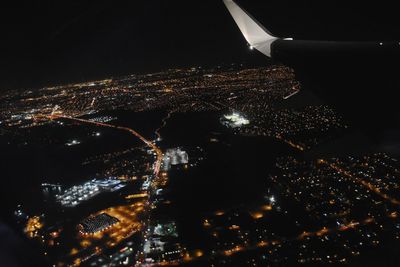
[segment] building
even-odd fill
[[[169,170],[172,166],[183,164],[187,164],[189,160],[187,152],[184,151],[179,148],[173,148],[171,149],[167,149],[165,153],[164,152],[164,156],[162,164],[163,170],[165,171]]]
[[[66,207],[74,207],[87,200],[97,195],[102,192],[113,192],[120,189],[126,185],[118,179],[114,177],[111,177],[106,179],[93,179],[81,185],[74,186],[66,190],[61,194],[57,194],[55,197],[57,202]]]
[[[101,213],[101,214],[94,216],[89,217],[83,220],[79,225],[79,229],[81,233],[85,235],[90,234],[95,234],[95,233],[103,231],[109,228],[119,222],[120,221],[116,218],[111,216],[106,213]]]
[[[228,114],[224,115],[221,119],[222,124],[223,124],[228,127],[233,128],[235,128],[240,127],[244,125],[247,125],[251,122],[242,115],[237,112],[232,112],[232,114]]]

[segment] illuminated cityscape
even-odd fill
[[[0,64],[0,178],[0,267],[169,267],[293,267],[400,267],[400,111],[398,102],[400,49],[399,11],[396,2],[204,0],[200,1],[158,0],[114,1],[58,0],[54,1],[9,1],[2,6]]]
[[[9,91],[0,98],[1,139],[7,140],[7,149],[34,153],[38,146],[52,155],[41,168],[40,178],[33,179],[32,194],[19,195],[12,212],[15,223],[33,246],[37,246],[50,266],[249,266],[349,264],[368,257],[370,249],[385,250],[389,244],[399,244],[400,234],[398,183],[400,168],[397,159],[385,153],[364,151],[353,156],[346,155],[330,156],[318,150],[334,140],[353,135],[354,131],[338,111],[305,93],[290,68],[279,65],[255,68],[233,65],[228,67],[175,69],[151,74],[132,75],[91,82],[49,87],[23,92]]]

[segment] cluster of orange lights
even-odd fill
[[[132,194],[125,197],[125,199],[132,199],[143,198],[148,197],[148,194],[146,193],[140,193],[138,194]]]
[[[297,149],[304,152],[305,148],[299,144],[297,144],[293,142],[282,137],[281,135],[277,134],[275,137],[280,140],[286,143],[292,147]]]
[[[236,225],[232,225],[227,228],[230,230],[239,230],[240,228],[240,226]]]
[[[249,212],[249,213],[253,219],[259,219],[265,216],[264,215],[263,213],[258,211],[253,211],[255,212]]]
[[[29,238],[32,238],[37,237],[38,233],[39,230],[43,227],[43,223],[40,221],[40,217],[39,216],[35,216],[28,219],[25,229],[25,232]]]

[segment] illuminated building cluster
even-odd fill
[[[85,183],[82,185],[74,186],[66,190],[61,194],[56,194],[56,201],[60,203],[63,206],[69,207],[73,207],[78,205],[82,202],[88,200],[102,192],[112,192],[120,189],[126,185],[118,179],[114,178],[103,179],[105,180],[98,179],[94,179],[90,181]]]
[[[250,123],[248,119],[247,119],[237,112],[232,112],[231,114],[227,114],[222,117],[221,120],[222,123],[227,126],[233,128],[241,127],[242,126],[247,125]]]
[[[174,262],[178,263],[181,262],[187,250],[178,242],[178,237],[177,228],[174,222],[167,222],[165,223],[160,223],[154,226],[153,225],[149,226],[147,233],[147,240],[145,240],[144,247],[143,251],[152,262]]]
[[[118,219],[111,216],[106,213],[102,213],[100,214],[95,216],[89,217],[82,221],[79,225],[80,231],[83,235],[92,234],[103,231],[110,228],[111,227],[115,224],[119,222],[119,220]]]
[[[28,218],[25,229],[25,233],[26,233],[28,237],[33,238],[38,236],[39,230],[41,230],[43,227],[43,223],[40,217],[38,216],[35,216]]]
[[[163,160],[162,165],[164,171],[168,170],[171,168],[171,164],[173,166],[183,164],[188,164],[189,161],[188,154],[184,151],[179,148],[176,148],[172,149],[168,149],[165,151]]]

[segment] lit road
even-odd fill
[[[128,132],[138,138],[144,143],[151,149],[155,152],[156,156],[156,161],[154,162],[153,169],[154,178],[158,178],[163,158],[163,154],[160,148],[158,147],[152,142],[148,140],[136,131],[132,129],[127,127],[119,126],[101,122],[93,121],[85,119],[60,115],[53,114],[45,117],[52,119],[65,119],[79,122],[83,123],[90,124],[102,127],[107,127],[116,129]],[[147,225],[150,220],[144,220],[142,229],[146,229],[143,233],[145,240],[148,234],[147,231]],[[147,200],[146,205],[146,211],[152,205]],[[149,201],[151,193],[150,192],[148,199]]]
[[[154,176],[158,176],[160,170],[161,164],[163,158],[163,154],[160,148],[159,148],[153,143],[145,138],[140,134],[136,131],[130,128],[121,126],[118,126],[106,123],[93,121],[85,119],[60,115],[51,115],[46,117],[53,119],[61,118],[80,122],[85,123],[92,124],[97,126],[113,128],[125,131],[127,131],[132,134],[138,138],[156,153],[157,158],[154,164]]]

